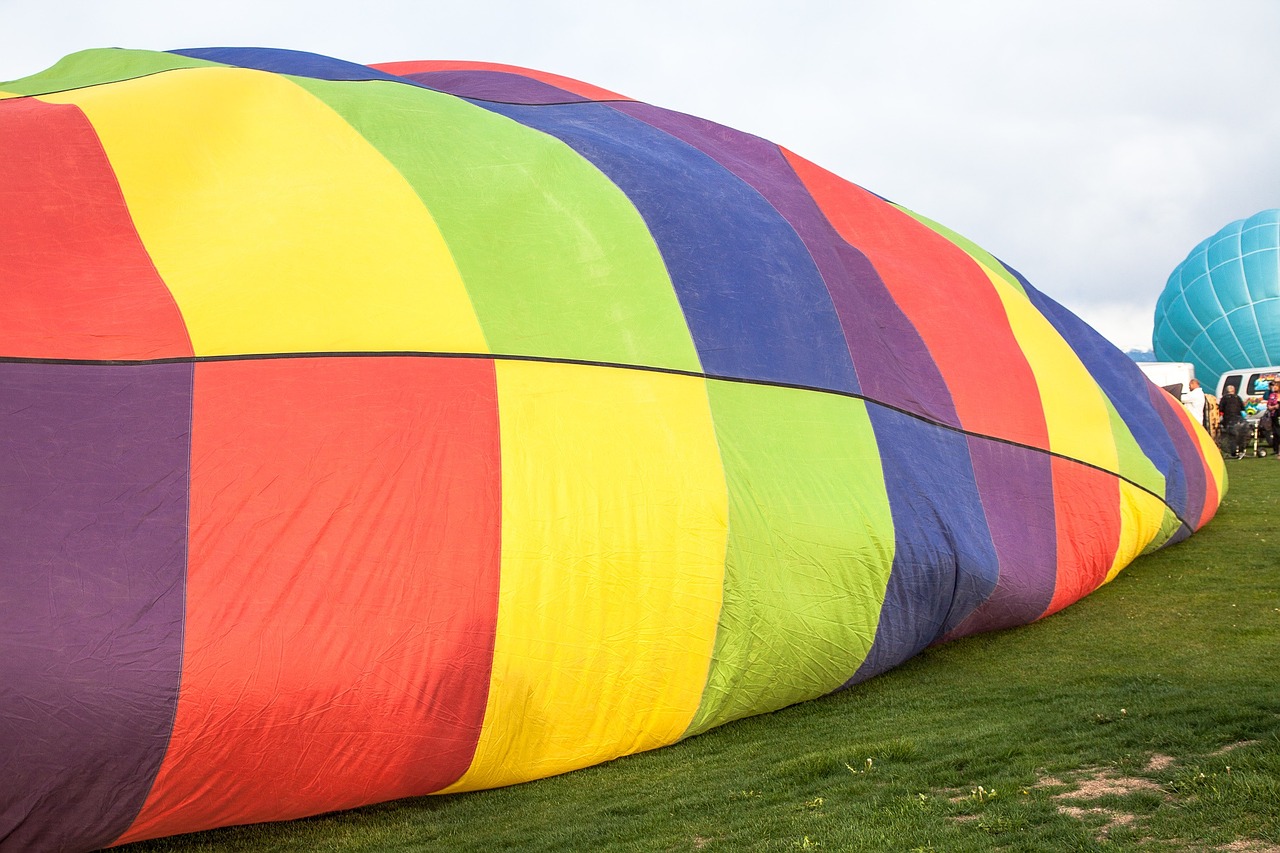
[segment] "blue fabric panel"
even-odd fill
[[[1205,342],[1196,341],[1195,351],[1217,352],[1224,366],[1217,372],[1223,372],[1229,369],[1254,364],[1254,359],[1249,356],[1241,346],[1228,319],[1224,316],[1220,316],[1206,327],[1204,331]]]
[[[1242,257],[1243,273],[1246,279],[1250,296],[1255,302],[1280,297],[1280,258],[1275,247],[1255,249]],[[1256,233],[1257,228],[1247,233]]]
[[[1188,288],[1172,301],[1168,307],[1170,319],[1180,330],[1197,332],[1222,314],[1219,304],[1211,290],[1207,274],[1188,284]]]
[[[1206,263],[1211,275],[1216,278],[1218,274],[1217,270],[1224,265],[1238,262],[1240,255],[1240,234],[1244,221],[1236,221],[1226,226],[1211,237],[1205,251]]]
[[[1216,318],[1221,317],[1224,310],[1217,294],[1206,263],[1206,256],[1202,254],[1185,261],[1180,276],[1183,283],[1182,290],[1184,299],[1193,319],[1192,328],[1200,328],[1210,323]]]
[[[900,412],[872,405],[868,408],[880,451],[895,531],[895,556],[874,641],[866,660],[842,689],[895,667],[957,627],[977,609],[995,589],[999,573],[998,559],[976,481],[965,434],[916,419]]]
[[[1263,339],[1262,364],[1276,364],[1280,356],[1280,299],[1272,298],[1255,304],[1254,309],[1259,327],[1262,331]]]
[[[1178,361],[1184,359],[1169,357],[1174,353],[1181,355],[1189,349],[1196,335],[1196,331],[1192,330],[1181,324],[1175,323],[1172,313],[1174,306],[1180,303],[1186,308],[1182,297],[1170,295],[1158,304],[1154,319],[1153,347],[1157,360]]]
[[[1243,308],[1230,312],[1227,316],[1227,321],[1232,330],[1232,334],[1239,343],[1244,352],[1250,354],[1249,363],[1258,363],[1262,361],[1263,343],[1253,304],[1246,304]]]
[[[382,80],[405,83],[402,78],[358,64],[302,51],[268,48],[223,47],[174,50],[170,53],[238,67],[319,79],[348,81],[359,80]]]
[[[1280,209],[1270,209],[1259,212],[1245,220],[1242,227],[1241,240],[1241,251],[1245,254],[1269,248],[1275,248],[1280,245]]]
[[[1228,314],[1249,305],[1251,298],[1244,276],[1244,270],[1239,257],[1237,256],[1211,268],[1209,276],[1213,293],[1222,311]]]
[[[599,168],[629,197],[646,223],[664,259],[705,371],[713,375],[853,392],[858,386],[841,326],[826,286],[802,241],[785,220],[759,194],[703,152],[605,104],[528,106],[475,102],[482,107],[559,138]]]

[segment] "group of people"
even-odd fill
[[[1216,406],[1219,416],[1218,439],[1228,459],[1239,459],[1243,457],[1246,445],[1251,436],[1245,413],[1245,402],[1236,392],[1235,386],[1227,385]],[[1280,381],[1273,380],[1269,384],[1268,390],[1264,397],[1265,409],[1257,425],[1259,442],[1268,440],[1273,455],[1280,454]],[[1191,416],[1208,427],[1205,395],[1198,380],[1192,379],[1189,384],[1190,390],[1181,397]]]

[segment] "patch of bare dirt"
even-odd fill
[[[1105,768],[1089,767],[1079,771],[1067,780],[1052,776],[1043,776],[1035,783],[1035,787],[1063,787],[1071,789],[1052,795],[1057,799],[1088,800],[1110,795],[1122,796],[1139,791],[1160,791],[1160,786],[1150,779],[1120,775]],[[1163,756],[1154,756],[1147,766],[1148,771],[1163,769],[1172,763],[1173,759]]]
[[[1087,767],[1064,779],[1052,776],[1043,776],[1036,783],[1036,787],[1059,787],[1068,789],[1051,795],[1061,803],[1056,807],[1060,813],[1082,820],[1091,817],[1100,817],[1104,821],[1097,830],[1097,840],[1104,840],[1114,828],[1132,825],[1137,820],[1133,814],[1109,808],[1090,806],[1089,802],[1107,796],[1123,796],[1142,791],[1161,791],[1160,785],[1150,779],[1122,775],[1106,768]],[[1173,758],[1157,755],[1147,764],[1147,771],[1163,769],[1173,763]]]
[[[1073,806],[1059,806],[1057,811],[1082,821],[1087,817],[1093,815],[1105,818],[1105,823],[1098,828],[1098,839],[1105,838],[1111,830],[1118,826],[1126,826],[1132,824],[1136,819],[1134,815],[1100,807],[1084,808]]]
[[[1137,820],[1134,815],[1113,809],[1089,805],[1089,801],[1111,795],[1121,796],[1142,791],[1161,791],[1162,787],[1151,779],[1121,775],[1105,768],[1089,767],[1072,774],[1066,779],[1046,775],[1037,780],[1036,787],[1056,787],[1069,789],[1052,795],[1054,799],[1060,801],[1057,810],[1078,820],[1101,817],[1104,821],[1097,831],[1097,839],[1101,841],[1115,828],[1132,825]],[[1241,839],[1212,849],[1226,853],[1280,853],[1280,846],[1258,839]],[[1144,768],[1145,773],[1158,773],[1177,763],[1174,757],[1157,753],[1151,756]],[[1219,755],[1255,742],[1242,741],[1222,748],[1213,754]]]
[[[1210,754],[1215,756],[1225,754],[1239,748],[1255,744],[1259,741],[1255,740],[1246,740],[1223,746],[1223,747]]]
[[[1159,785],[1150,779],[1113,775],[1101,770],[1095,775],[1085,777],[1079,781],[1076,790],[1054,795],[1056,799],[1076,799],[1091,800],[1110,795],[1122,796],[1141,791],[1157,791],[1161,790]]]
[[[1243,839],[1231,842],[1215,849],[1232,853],[1280,853],[1280,846],[1259,840],[1247,840]]]
[[[1102,842],[1116,827],[1129,827],[1137,822],[1137,816],[1120,810],[1094,805],[1093,801],[1109,796],[1123,796],[1140,792],[1163,792],[1161,785],[1149,778],[1123,775],[1105,767],[1087,767],[1060,776],[1042,775],[1033,785],[1037,788],[1064,788],[1050,796],[1057,802],[1057,811],[1081,821],[1100,822],[1095,837]],[[1211,849],[1225,853],[1280,853],[1280,845],[1256,839],[1242,839]],[[1143,767],[1143,772],[1153,774],[1163,772],[1178,762],[1174,756],[1154,753]],[[1219,755],[1252,744],[1257,741],[1242,741],[1222,747],[1213,755]],[[953,803],[973,795],[954,789],[945,792]],[[976,814],[951,818],[957,821],[977,820]],[[1165,799],[1173,799],[1172,795],[1165,793]]]

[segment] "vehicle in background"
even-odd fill
[[[1167,391],[1176,398],[1180,400],[1182,394],[1188,390],[1190,381],[1194,378],[1194,365],[1186,362],[1136,362],[1138,366],[1150,381]]]
[[[1226,371],[1220,378],[1216,390],[1217,395],[1220,400],[1227,385],[1234,386],[1245,405],[1245,415],[1249,420],[1257,419],[1265,410],[1264,399],[1271,381],[1280,381],[1280,365],[1242,367]]]

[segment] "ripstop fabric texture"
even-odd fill
[[[1097,333],[972,242],[760,138],[555,75],[487,63],[411,62],[369,67],[290,50],[217,48],[168,52],[94,49],[0,89],[0,564],[0,850],[81,850],[224,825],[286,819],[413,795],[507,786],[662,746],[729,721],[837,691],[895,666],[936,641],[1028,623],[1079,600],[1142,554],[1185,538],[1212,518],[1226,485],[1221,460],[1204,431]]]

